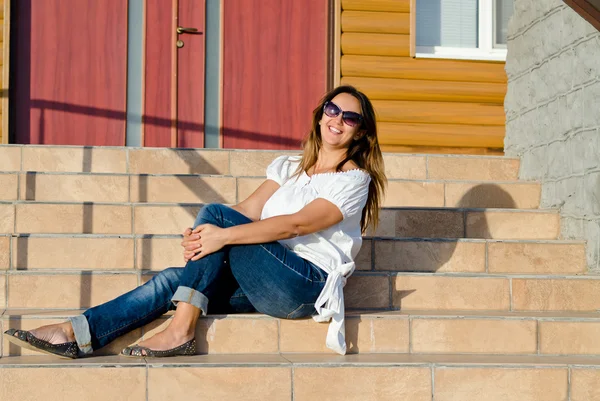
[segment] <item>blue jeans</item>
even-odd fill
[[[328,274],[318,267],[302,258],[278,242],[264,244],[228,246],[197,261],[189,261],[184,268],[167,268],[143,285],[113,300],[85,311],[82,315],[71,318],[76,339],[82,354],[88,354],[106,345],[121,335],[149,323],[175,307],[180,300],[198,307],[205,316],[210,308],[211,314],[260,312],[274,317],[291,319],[306,317],[316,313],[314,303],[325,285]],[[224,205],[212,204],[202,208],[193,226],[209,223],[223,228],[250,223],[251,219]]]

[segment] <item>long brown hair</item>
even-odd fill
[[[361,229],[364,234],[370,225],[375,230],[379,221],[379,210],[384,194],[387,181],[385,174],[382,154],[378,143],[376,121],[374,109],[367,96],[352,86],[338,86],[326,94],[313,112],[313,118],[311,130],[302,143],[303,149],[302,158],[298,167],[297,174],[307,171],[316,164],[322,143],[320,124],[323,114],[324,104],[339,94],[344,93],[350,94],[358,100],[361,106],[362,122],[360,128],[365,133],[359,139],[352,142],[347,151],[346,156],[336,167],[336,171],[341,171],[346,162],[351,161],[370,175],[371,179],[367,201],[362,213],[361,224]]]

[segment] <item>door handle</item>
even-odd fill
[[[197,28],[181,27],[180,26],[176,28],[176,32],[179,34],[187,33],[192,34],[201,34],[204,32],[199,32]]]

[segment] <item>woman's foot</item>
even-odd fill
[[[55,324],[43,326],[29,331],[32,335],[39,339],[47,342],[53,344],[60,344],[67,343],[75,341],[74,331],[70,322],[65,322],[63,323]]]
[[[158,333],[150,338],[139,343],[137,345],[125,348],[120,354],[130,356],[165,356],[188,355],[194,355],[196,351],[195,346],[194,333],[185,333],[169,327],[162,332]]]

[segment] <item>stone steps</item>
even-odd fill
[[[348,314],[346,320],[346,340],[349,354],[390,353],[433,354],[486,354],[543,356],[576,355],[600,356],[600,345],[596,340],[600,332],[600,312],[503,312],[416,310],[386,312],[357,312]],[[200,318],[196,332],[199,354],[331,353],[324,345],[328,325],[315,323],[312,319],[294,320],[279,319],[260,314],[216,315]],[[79,314],[81,310],[9,310],[0,317],[2,332],[10,328],[29,330],[43,325],[61,322],[67,317]],[[163,329],[172,311],[161,318],[116,340],[108,346],[98,351],[97,355],[117,355],[121,349]],[[41,355],[34,352],[14,346],[3,338],[0,356]]]
[[[248,196],[264,181],[265,177],[249,178],[224,175],[217,176],[197,175],[142,175],[132,174],[35,172],[17,173],[3,172],[0,176],[0,201],[26,200],[30,201],[53,202],[61,201],[74,202],[111,202],[178,203],[219,203],[230,204],[240,202]],[[541,193],[540,183],[516,181],[481,181],[389,179],[383,207],[458,207],[538,209]]]
[[[202,203],[180,204],[182,203],[152,204],[127,202],[121,203],[41,202],[16,201],[14,202],[0,202],[0,233],[13,234],[35,234],[39,233],[64,234],[181,234],[185,225],[191,225],[198,211],[202,207]],[[376,232],[369,232],[370,236],[388,237],[531,239],[557,239],[560,231],[560,216],[556,210],[532,210],[485,208],[385,208],[380,211],[380,223]]]
[[[272,355],[210,355],[165,359],[134,359],[114,356],[89,358],[70,361],[49,357],[28,357],[4,358],[0,360],[0,398],[5,399],[35,400],[71,399],[93,401],[105,399],[135,401],[174,399],[257,400],[280,400],[311,401],[316,399],[360,401],[367,400],[389,401],[403,399],[414,401],[503,401],[507,399],[525,401],[585,401],[598,400],[597,384],[600,379],[600,357],[554,357],[459,355],[405,355],[399,354],[338,356],[307,354],[276,354]]]
[[[600,291],[600,275],[540,275],[473,273],[417,273],[367,272],[359,271],[349,278],[345,290],[346,309],[376,309],[380,310],[401,309],[495,311],[576,311],[587,312],[600,310],[600,300],[597,295]],[[120,272],[110,271],[102,272],[56,271],[9,271],[0,276],[0,308],[49,308],[86,308],[109,300],[149,280],[156,273],[150,272]]]
[[[356,261],[358,271],[503,273],[514,274],[580,274],[586,272],[585,247],[584,241],[548,240],[442,239],[416,238],[376,238],[366,237]],[[159,271],[165,268],[183,265],[180,236],[119,235],[93,234],[28,234],[26,235],[0,236],[0,251],[5,255],[0,261],[0,269],[12,271],[34,271],[77,270],[100,271],[126,270],[137,271],[151,270]]]

